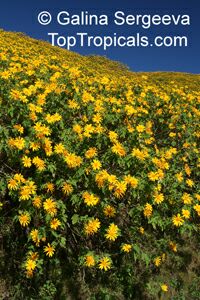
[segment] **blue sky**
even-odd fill
[[[101,48],[93,47],[87,48],[78,46],[72,50],[84,55],[93,54],[104,55],[111,59],[117,60],[122,62],[129,66],[133,71],[175,71],[195,73],[200,73],[200,61],[199,57],[200,49],[200,38],[199,34],[200,22],[200,2],[197,0],[159,0],[123,0],[119,1],[109,0],[94,1],[88,0],[75,0],[71,1],[65,0],[37,0],[33,1],[23,0],[3,0],[0,5],[0,28],[10,31],[18,31],[23,32],[30,36],[38,39],[49,40],[47,32],[57,32],[63,35],[74,35],[77,31],[86,32],[92,35],[98,35],[111,34],[115,32],[119,35],[135,35],[138,31],[143,35],[147,35],[151,38],[157,35],[188,35],[188,47],[158,47],[142,47],[138,48],[136,47],[128,48],[112,47],[105,51]],[[189,14],[191,17],[191,26],[155,26],[147,30],[139,28],[136,26],[94,26],[82,26],[78,28],[74,26],[59,26],[53,21],[51,25],[45,26],[40,25],[37,20],[38,13],[44,10],[49,11],[54,18],[60,10],[64,10],[76,15],[80,10],[98,14],[106,14],[110,17],[116,10],[121,10],[128,14],[158,14],[162,15],[167,14]]]

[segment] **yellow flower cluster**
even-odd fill
[[[145,257],[145,249],[158,252],[150,253],[152,263],[158,268],[164,260],[163,255],[155,256],[162,249],[153,249],[166,241],[165,248],[172,252],[177,252],[177,242],[173,241],[176,231],[182,235],[182,229],[198,230],[197,224],[200,216],[200,199],[198,174],[200,165],[198,141],[200,136],[199,125],[200,110],[199,76],[183,77],[177,74],[164,75],[158,74],[135,74],[107,60],[93,62],[92,58],[83,57],[60,49],[55,49],[43,42],[36,43],[24,37],[1,31],[0,78],[2,87],[6,87],[6,105],[0,100],[3,135],[2,146],[6,167],[9,173],[5,176],[10,199],[18,223],[28,231],[28,240],[22,242],[34,251],[27,254],[24,266],[27,276],[31,277],[38,269],[41,263],[40,258],[55,258],[57,249],[71,245],[77,249],[73,253],[84,253],[83,265],[105,271],[109,270],[114,262],[111,256],[124,255],[128,260],[132,253],[140,260]],[[163,283],[160,287],[163,292],[168,291],[168,286]],[[155,237],[163,241],[154,244]],[[137,245],[141,245],[142,251],[138,250]],[[10,123],[8,127],[5,115]]]
[[[87,193],[89,192],[84,192],[83,195],[84,203],[89,206],[93,206],[97,204],[99,201],[99,197],[98,197],[93,194]]]

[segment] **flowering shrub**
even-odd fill
[[[161,269],[181,255],[181,249],[189,237],[199,235],[200,200],[199,173],[200,162],[199,151],[199,113],[200,95],[198,89],[200,81],[198,76],[180,78],[175,74],[161,80],[154,75],[135,74],[121,68],[113,70],[94,60],[50,46],[46,43],[33,40],[18,34],[7,33],[0,31],[1,52],[0,57],[0,109],[1,193],[1,231],[4,236],[5,257],[9,254],[11,262],[7,265],[12,275],[12,268],[20,279],[21,290],[24,284],[34,294],[30,287],[39,287],[39,282],[52,281],[59,286],[60,281],[72,276],[77,283],[87,286],[82,299],[101,299],[115,287],[116,294],[110,293],[109,299],[118,299],[139,297],[134,288],[144,287],[145,293],[170,293],[171,278],[163,275]],[[151,285],[150,278],[157,275],[157,286]],[[49,288],[49,284],[42,289],[41,295]],[[53,299],[45,294],[44,299]],[[8,225],[9,232],[4,231]]]

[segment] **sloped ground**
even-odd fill
[[[200,189],[199,184],[199,136],[200,75],[162,72],[150,73],[133,73],[119,63],[97,56],[84,56],[52,46],[47,43],[29,38],[22,34],[0,31],[0,38],[0,181],[0,232],[1,270],[4,275],[1,281],[2,299],[38,299],[38,294],[41,300],[70,298],[79,299],[151,299],[196,300],[199,296],[199,259],[196,252],[199,244]]]

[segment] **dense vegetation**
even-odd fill
[[[22,34],[0,31],[0,215],[0,295],[1,299],[85,299],[200,299],[199,274],[200,258],[198,253],[200,216],[200,191],[199,178],[200,157],[199,153],[200,121],[200,75],[169,73],[133,73],[119,63],[111,61],[104,57],[82,56],[27,37]]]

